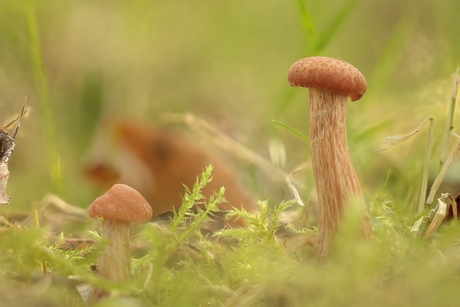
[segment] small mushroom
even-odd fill
[[[144,222],[150,219],[152,215],[152,209],[149,204],[141,194],[134,189],[124,184],[115,184],[103,195],[99,197],[93,202],[89,208],[89,216],[92,218],[102,218],[102,237],[109,240],[108,245],[98,260],[97,273],[107,279],[113,281],[119,281],[128,280],[130,275],[130,222]]]
[[[347,143],[346,130],[346,107],[348,96],[353,101],[359,100],[367,90],[366,80],[358,69],[346,62],[336,59],[316,56],[302,59],[294,63],[289,70],[288,79],[291,86],[309,87],[310,104],[310,126],[311,156],[318,199],[319,220],[318,231],[316,240],[319,256],[324,260],[328,255],[332,238],[343,216],[345,207],[352,202],[356,202],[361,205],[364,213],[363,225],[365,237],[372,238],[372,230],[368,216],[366,212],[363,193],[351,160]]]

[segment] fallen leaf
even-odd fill
[[[0,204],[8,204],[9,202],[10,197],[6,194],[6,188],[9,175],[9,171],[6,162],[1,162],[0,165]]]

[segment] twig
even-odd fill
[[[201,119],[191,114],[176,114],[172,113],[166,115],[165,118],[172,122],[177,122],[184,123],[200,133],[210,138],[217,145],[223,149],[249,161],[258,166],[271,175],[274,175],[284,181],[288,174],[276,167],[266,159],[240,143],[232,139],[223,133],[219,131]]]
[[[39,215],[45,210],[50,207],[55,208],[63,212],[68,216],[70,215],[75,216],[84,220],[88,220],[88,215],[86,210],[77,207],[67,203],[54,194],[49,194],[44,197],[44,199],[38,204],[37,213]],[[34,210],[21,222],[21,225],[26,226],[30,226],[34,225],[35,221]]]
[[[27,113],[28,109],[27,107],[26,109],[27,103],[27,97],[25,97],[22,108],[21,109],[20,113],[17,118],[16,125],[11,136],[14,140],[15,139],[18,132],[20,128],[21,121],[23,116]]]
[[[308,166],[308,164],[304,164],[298,167],[287,176],[286,177],[286,182],[289,189],[293,195],[297,203],[302,206],[305,207],[305,206],[296,187],[295,186],[292,182],[293,176],[299,172],[307,168]]]
[[[455,111],[456,101],[458,90],[460,80],[458,76],[459,72],[459,67],[452,76],[453,77],[452,84],[452,92],[451,99],[449,105],[448,114],[444,136],[442,149],[441,151],[439,164],[438,173],[442,170],[443,166],[446,157],[450,134],[453,129],[453,120]]]
[[[442,168],[434,181],[430,190],[430,193],[427,199],[426,204],[431,204],[438,189],[445,177],[449,168],[453,161],[456,156],[460,150],[460,137],[454,148],[449,156],[444,163]],[[452,133],[453,135],[457,136],[459,136],[453,133]]]
[[[425,153],[424,165],[422,177],[422,182],[420,192],[418,209],[418,213],[421,213],[424,209],[425,202],[427,190],[429,170],[430,159],[431,157],[431,153],[434,141],[433,135],[434,131],[434,118],[430,117],[430,122],[428,136]]]

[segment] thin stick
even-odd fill
[[[166,119],[172,122],[179,122],[184,123],[195,130],[211,139],[217,145],[223,149],[249,161],[265,170],[268,174],[273,175],[284,181],[288,174],[275,166],[269,161],[260,155],[216,129],[203,120],[191,114],[178,114],[170,113],[165,116]]]
[[[26,108],[27,104],[27,97],[25,97],[20,113],[17,118],[16,125],[11,136],[14,140],[15,139],[18,132],[19,131],[22,118],[26,113],[29,110]]]
[[[456,156],[460,150],[460,140],[460,136],[456,135],[457,134],[451,133],[455,136],[459,137],[459,139],[451,153],[444,163],[442,168],[436,178],[431,188],[430,193],[426,202],[426,204],[431,204],[438,189],[445,177],[449,168],[453,161]]]
[[[294,184],[293,184],[291,179],[292,179],[294,175],[308,167],[308,164],[305,163],[297,168],[287,176],[286,177],[286,182],[289,189],[293,195],[298,204],[302,206],[305,206],[303,202],[297,189]]]
[[[6,130],[7,129],[16,122],[16,126],[13,133],[12,138],[14,139],[16,135],[18,130],[19,130],[18,125],[20,125],[20,122],[23,116],[24,115],[26,114],[29,109],[30,108],[26,108],[27,102],[27,98],[26,96],[22,106],[20,114],[18,115],[12,120],[3,126],[2,128]]]
[[[434,131],[434,118],[430,117],[430,121],[429,128],[428,137],[425,154],[424,165],[422,177],[422,181],[420,193],[418,209],[418,213],[421,213],[424,209],[425,201],[427,190],[429,170],[430,159],[431,157],[431,153],[434,141],[433,135]]]
[[[449,142],[450,133],[453,129],[453,121],[455,110],[456,103],[456,99],[458,92],[459,82],[460,80],[458,76],[459,72],[459,67],[452,76],[453,77],[452,84],[452,91],[451,100],[449,104],[448,114],[444,136],[442,149],[441,151],[439,165],[438,170],[438,174],[439,174],[445,162],[446,155]]]
[[[454,219],[455,222],[459,221],[458,220],[457,202],[456,201],[449,193],[448,195],[450,199],[450,204],[452,208]]]

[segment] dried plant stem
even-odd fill
[[[429,126],[427,143],[426,146],[422,179],[418,208],[418,212],[423,211],[425,203],[425,198],[427,189],[429,170],[429,164],[431,157],[431,153],[434,142],[434,136],[433,138],[434,128],[434,117],[428,117],[419,125],[417,129],[410,133],[405,135],[401,135],[386,137],[384,143],[377,151],[383,151],[388,149],[407,140],[416,134],[423,126],[426,122],[430,122]]]
[[[447,149],[448,147],[450,134],[453,129],[453,121],[455,110],[456,102],[456,98],[458,93],[458,89],[460,80],[458,76],[459,74],[459,67],[452,76],[453,77],[452,84],[452,93],[450,103],[449,102],[448,114],[444,136],[442,149],[441,151],[439,164],[438,173],[440,173],[443,167],[447,153]]]
[[[445,177],[449,168],[453,161],[456,156],[460,150],[460,137],[451,153],[443,164],[443,166],[440,171],[435,180],[430,190],[430,193],[427,199],[426,203],[431,205],[433,201],[436,193],[438,189]],[[454,135],[458,137],[458,135],[454,134]]]
[[[446,215],[447,207],[448,209],[447,204],[442,200],[444,199],[438,198],[438,203],[436,207],[433,211],[431,216],[430,217],[431,222],[424,236],[424,240],[430,238],[439,227],[444,219]]]
[[[184,123],[196,131],[209,138],[218,146],[224,150],[232,153],[238,157],[242,158],[258,166],[272,176],[284,181],[288,174],[274,165],[269,161],[242,144],[234,140],[216,129],[203,120],[191,114],[175,114],[171,113],[164,116],[170,121]]]
[[[286,177],[286,181],[288,188],[293,196],[297,203],[302,206],[305,207],[305,205],[302,200],[298,191],[294,184],[293,185],[292,180],[293,176],[302,170],[307,168],[309,165],[305,163],[305,164],[302,165],[298,167],[293,171]]]
[[[423,173],[422,176],[422,182],[420,192],[418,209],[418,213],[422,212],[424,208],[427,190],[429,170],[429,166],[431,157],[431,153],[434,141],[433,135],[434,131],[434,117],[430,117],[426,120],[430,120],[428,136],[425,153]]]
[[[16,123],[16,125],[11,136],[14,140],[15,139],[18,132],[19,131],[22,118],[27,112],[30,109],[28,108],[27,107],[27,97],[25,97],[20,113],[12,120],[3,126],[3,129],[7,129],[11,127],[12,125]]]

